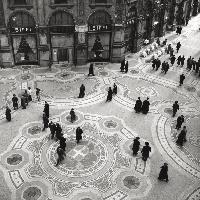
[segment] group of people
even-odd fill
[[[128,61],[127,61],[124,59],[121,61],[120,72],[124,72],[127,73],[128,72],[128,68],[129,66]]]
[[[106,102],[112,101],[112,96],[117,94],[117,86],[114,82],[113,89],[110,87],[108,88],[108,92]]]
[[[29,102],[33,101],[32,100],[32,92],[31,87],[28,87],[28,89],[24,91],[24,92],[21,96],[21,105],[22,109],[26,109],[27,105],[28,107]],[[13,108],[14,110],[18,110],[19,109],[19,105],[18,100],[19,102],[18,96],[17,98],[16,94],[13,94],[12,101]],[[7,121],[11,121],[11,110],[7,104],[5,113]]]
[[[165,163],[164,164],[161,168],[158,178],[159,180],[168,182],[168,165],[169,164]],[[151,151],[151,147],[149,146],[149,142],[145,142],[145,144],[141,150],[142,156],[142,160],[146,162],[149,157],[149,155]],[[140,149],[140,137],[136,137],[133,141],[132,149],[133,153],[133,156],[136,156],[138,153]]]
[[[148,96],[147,99],[142,102],[139,96],[138,99],[135,104],[134,109],[136,113],[143,112],[141,113],[146,114],[150,111],[149,110],[150,103],[149,100]]]
[[[200,78],[200,56],[198,60],[199,61],[195,61],[193,57],[192,59],[191,55],[187,60],[187,69],[188,71],[193,70],[195,73],[196,75],[197,73]]]

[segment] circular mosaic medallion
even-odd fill
[[[71,116],[69,114],[67,117],[66,115],[66,120],[71,123]],[[79,120],[77,119],[79,119],[77,115],[76,115],[74,123],[75,122]]]
[[[112,120],[108,120],[104,122],[104,126],[110,129],[116,128],[118,124],[116,124],[118,123]]]
[[[138,74],[139,72],[140,71],[134,70],[129,71],[133,74]]]
[[[73,135],[69,137],[65,139],[67,139],[66,144],[66,156],[64,160],[56,169],[56,171],[58,171],[62,174],[69,177],[78,177],[87,176],[93,174],[97,171],[98,171],[102,168],[103,168],[106,163],[107,158],[108,154],[106,150],[106,147],[103,142],[96,138],[90,137],[92,136],[87,136],[77,145],[75,144]],[[50,147],[49,153],[48,157],[50,165],[54,166],[56,162],[57,158],[57,155],[56,150],[58,145],[54,143]]]
[[[21,79],[24,80],[29,80],[30,79],[30,75],[28,74],[23,74],[22,76],[21,74]]]
[[[139,187],[140,183],[139,179],[137,177],[133,176],[128,176],[124,178],[123,182],[124,186],[131,190],[133,189],[137,189]]]
[[[196,90],[196,88],[192,86],[185,86],[185,89],[190,92],[195,92]]]
[[[67,71],[65,72],[59,73],[55,76],[58,78],[64,80],[68,80],[73,78],[74,76],[75,78],[75,74],[73,73],[71,73]]]
[[[17,165],[21,163],[22,161],[22,156],[19,154],[13,154],[7,158],[7,163],[10,165]]]
[[[23,198],[26,200],[38,200],[40,198],[41,194],[42,194],[40,189],[36,187],[30,187],[26,189],[23,193]]]
[[[28,130],[28,133],[32,135],[36,135],[42,131],[42,128],[40,126],[36,125],[32,127],[31,126]]]
[[[150,87],[138,87],[137,86],[136,91],[142,95],[142,96],[149,97],[154,97],[158,96],[158,92],[154,89],[156,88]]]

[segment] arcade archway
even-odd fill
[[[8,24],[9,33],[10,33],[12,49],[14,61],[14,64],[18,65],[31,64],[38,64],[38,56],[37,43],[37,39],[36,24],[34,19],[29,13],[22,11],[18,11],[16,12],[10,16]]]
[[[74,42],[75,26],[74,21],[72,15],[64,11],[55,11],[50,18],[49,22],[50,42],[51,47],[52,51],[52,61],[55,62],[66,62],[73,63],[74,57]]]
[[[103,61],[110,61],[111,42],[112,28],[112,22],[111,17],[106,11],[100,10],[99,10],[90,15],[90,16],[88,20],[88,61],[98,61],[96,62]]]

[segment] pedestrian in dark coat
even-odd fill
[[[178,117],[177,120],[176,129],[179,130],[181,128],[182,124],[184,121],[184,116],[182,115]]]
[[[142,106],[142,102],[139,96],[137,101],[136,99],[136,102],[134,108],[135,112],[137,113],[141,112]]]
[[[38,88],[36,88],[36,96],[38,101],[40,101],[40,89]]]
[[[112,90],[113,95],[116,95],[117,93],[117,86],[114,82],[113,88],[113,92]]]
[[[49,103],[48,105],[47,101],[45,101],[44,110],[45,113],[47,118],[49,118]]]
[[[149,154],[151,151],[151,147],[150,147],[148,142],[145,142],[145,147],[144,145],[141,152],[142,154],[142,160],[144,161],[148,160],[146,159],[149,158]]]
[[[59,123],[56,123],[55,130],[55,132],[57,140],[60,140],[63,136],[62,129]]]
[[[85,87],[83,83],[80,88],[80,92],[78,98],[83,98],[85,95]]]
[[[14,93],[12,98],[13,106],[14,110],[18,109],[18,99]]]
[[[184,64],[185,58],[183,54],[183,57],[181,59],[181,65],[183,68]]]
[[[93,76],[94,76],[94,72],[93,63],[91,63],[89,68],[89,72],[88,76],[92,75]]]
[[[173,55],[170,57],[171,65],[173,66],[175,62],[176,58],[175,55]]]
[[[24,95],[22,95],[21,100],[21,105],[22,109],[26,109],[26,106],[25,99]]]
[[[182,85],[185,78],[185,75],[183,74],[180,75],[179,86],[181,86]]]
[[[29,96],[27,91],[26,89],[23,95],[25,98],[25,102],[26,106],[28,106],[29,100]]]
[[[181,54],[179,57],[178,55],[177,62],[178,67],[181,63],[181,58],[182,60]]]
[[[175,49],[171,48],[170,53],[170,57],[172,57],[174,52],[174,50]]]
[[[162,181],[164,181],[168,182],[169,181],[168,178],[168,164],[166,163],[165,162],[163,166],[161,166],[161,168],[158,179]]]
[[[66,138],[62,137],[60,139],[60,146],[65,152],[66,144]]]
[[[193,59],[195,58],[192,58],[192,65],[193,71],[195,71],[196,63],[197,62]]]
[[[106,102],[109,101],[113,100],[112,99],[112,91],[111,87],[109,87],[107,97]]]
[[[173,104],[173,117],[174,117],[179,109],[179,106],[178,101],[174,101],[176,102]]]
[[[181,43],[179,41],[176,46],[177,52],[177,54],[181,46]]]
[[[152,61],[152,65],[153,71],[155,69],[157,62],[156,58],[155,60],[154,58]]]
[[[161,72],[165,72],[166,64],[165,60],[162,64]]]
[[[133,150],[133,154],[134,156],[137,155],[140,147],[140,142],[139,141],[140,137],[136,137],[134,140],[132,150]]]
[[[150,102],[149,104],[149,99],[147,96],[147,99],[143,101],[142,108],[142,112],[143,114],[147,114],[149,111]]]
[[[57,148],[57,152],[58,156],[57,162],[55,166],[57,166],[63,161],[65,156],[66,156],[65,152],[60,146]]]
[[[168,72],[169,68],[169,63],[167,61],[165,64],[164,70],[165,74]]]
[[[128,61],[126,61],[125,68],[125,73],[129,72],[128,71]]]
[[[28,92],[27,90],[28,96],[28,100],[29,102],[32,101],[32,91],[30,87],[28,87]]]
[[[157,58],[156,65],[156,71],[159,69],[161,65],[161,61],[158,59]]]
[[[11,110],[7,105],[6,108],[6,112],[5,113],[7,121],[11,121]]]
[[[43,127],[42,131],[45,131],[46,128],[48,128],[49,120],[44,111],[43,114],[43,123],[44,127]]]
[[[192,67],[192,62],[191,55],[187,60],[187,69],[190,71]]]
[[[187,141],[186,138],[186,136],[187,130],[185,125],[178,136],[178,138],[176,142],[177,145],[183,146],[183,143]]]
[[[50,128],[51,138],[52,139],[54,139],[55,134],[56,130],[56,125],[51,121],[48,126]]]
[[[120,72],[124,72],[125,64],[125,60],[124,58],[121,62]]]
[[[71,123],[73,123],[76,119],[76,117],[73,107],[70,112],[71,119]]]
[[[77,127],[76,132],[76,138],[77,144],[81,141],[79,140],[83,140],[82,139],[83,130],[79,127]]]
[[[200,64],[200,57],[199,59],[196,63],[195,73],[198,73],[199,72]]]

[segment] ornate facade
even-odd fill
[[[71,0],[2,0],[0,4],[0,64],[6,66],[26,64],[36,64],[42,66],[46,66],[53,63],[67,62],[76,65],[82,64],[93,61],[110,62],[118,62],[122,60],[127,51],[136,52],[141,48],[145,39],[152,41],[155,37],[161,37],[165,32],[167,24],[172,24],[176,21],[180,24],[182,19],[192,15],[197,15],[199,2],[198,0],[167,1],[163,0]],[[184,15],[184,9],[188,9],[186,17]]]

